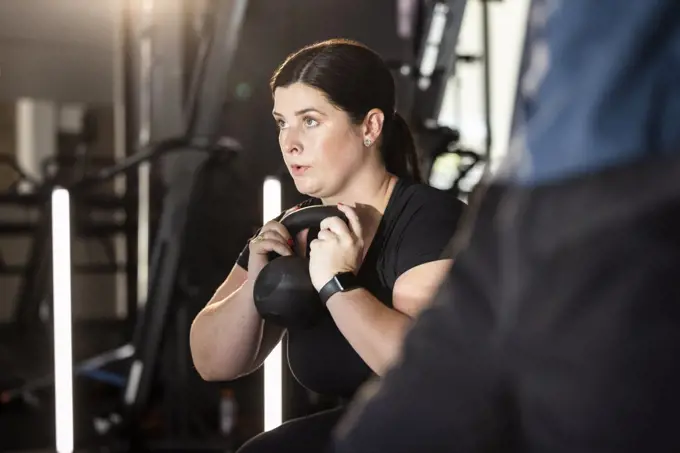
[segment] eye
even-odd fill
[[[286,125],[285,121],[281,120],[282,119],[277,119],[276,122],[277,128],[279,129],[283,129],[287,126]]]
[[[310,117],[305,117],[303,120],[305,126],[308,127],[314,127],[318,125],[319,124],[318,121]]]

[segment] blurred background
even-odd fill
[[[398,109],[414,129],[428,183],[465,199],[485,169],[492,170],[506,153],[529,0],[254,0],[0,0],[0,451],[55,451],[61,415],[70,413],[55,406],[55,361],[60,347],[72,350],[73,442],[77,451],[232,451],[264,428],[263,370],[234,382],[206,383],[194,371],[188,351],[189,324],[230,270],[240,250],[263,220],[263,180],[273,177],[280,182],[284,208],[301,200],[281,161],[271,112],[270,75],[288,54],[311,42],[338,37],[360,40],[381,54],[391,67],[398,87]],[[67,216],[69,224],[72,316],[68,335],[55,327],[53,250],[63,239],[54,236],[55,221]],[[283,367],[283,420],[336,404],[301,388]],[[57,212],[51,196],[56,187],[68,188],[68,210]]]

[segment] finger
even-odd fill
[[[261,231],[259,235],[257,236],[263,239],[269,239],[279,241],[283,243],[291,244],[288,239],[283,236],[279,231],[275,230],[271,230]]]
[[[342,204],[338,204],[338,209],[344,213],[348,220],[351,230],[355,234],[357,238],[362,238],[363,234],[362,227],[360,222],[359,217],[355,209],[349,206]]]
[[[268,222],[262,227],[261,232],[268,231],[275,231],[279,233],[285,240],[291,239],[291,235],[283,224],[279,222],[273,220]]]
[[[336,235],[341,238],[352,238],[351,232],[347,224],[343,220],[336,216],[325,218],[320,224],[321,231],[325,229],[329,230]]]
[[[267,239],[262,239],[255,242],[251,242],[251,253],[254,253],[262,255],[266,254],[270,252],[275,252],[282,256],[289,256],[293,254],[292,250],[287,244],[277,240]]]
[[[312,240],[309,245],[310,252],[310,256],[311,258],[311,254],[315,252],[314,251],[318,249],[322,242],[319,238]]]
[[[328,229],[323,229],[318,233],[317,237],[318,239],[326,241],[337,240],[338,236],[330,230]]]
[[[250,245],[254,247],[259,251],[261,247],[261,243],[265,241],[272,241],[280,243],[292,250],[291,248],[293,244],[292,239],[288,241],[285,240],[278,231],[270,230],[262,232],[250,241]]]

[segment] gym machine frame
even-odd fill
[[[481,17],[483,50],[481,55],[461,55],[456,52],[457,45],[467,0],[448,0],[444,1],[426,1],[423,22],[423,36],[420,43],[415,68],[412,72],[414,86],[413,107],[411,118],[424,149],[428,152],[425,157],[424,177],[429,178],[434,163],[441,154],[456,153],[470,162],[459,169],[459,174],[450,190],[458,194],[463,194],[459,184],[474,166],[488,164],[492,143],[490,73],[489,51],[490,47],[488,3],[495,0],[480,0],[482,12]],[[456,65],[460,63],[483,64],[483,90],[484,118],[486,133],[484,148],[481,152],[458,147],[461,132],[439,124],[438,119],[445,97],[448,81],[456,74]]]
[[[182,274],[181,260],[188,214],[188,205],[192,193],[193,179],[184,174],[170,183],[164,202],[158,233],[150,263],[151,274],[147,304],[140,316],[133,337],[134,353],[127,377],[120,417],[109,417],[123,421],[119,428],[134,444],[144,442],[139,431],[140,420],[149,403],[153,381],[158,371],[158,357],[164,339],[188,338],[187,306],[182,301]],[[213,0],[210,17],[214,18],[207,42],[199,47],[188,99],[189,108],[185,149],[206,149],[221,152],[232,147],[229,140],[221,140],[221,148],[216,146],[221,132],[222,102],[227,96],[227,80],[235,55],[248,0]],[[186,361],[187,352],[182,341],[177,341],[173,347],[173,367],[177,371],[166,382],[169,390],[175,390],[169,400],[171,407],[170,432],[178,436],[180,440],[168,440],[174,448],[198,448],[197,444],[188,444],[189,420],[186,410],[188,406],[181,390],[188,378],[189,365]],[[173,325],[174,329],[165,328]]]
[[[99,422],[110,422],[110,435],[124,434],[136,446],[144,443],[139,431],[140,420],[150,400],[151,387],[158,368],[158,357],[163,339],[170,339],[179,335],[188,339],[186,312],[179,284],[182,270],[180,263],[189,200],[193,186],[193,178],[177,178],[172,181],[165,197],[158,235],[151,260],[151,275],[146,307],[137,313],[138,318],[131,342],[80,363],[73,368],[76,374],[97,369],[113,362],[130,358],[132,362],[125,381],[125,390],[121,398],[120,413],[115,412]],[[222,101],[227,97],[227,77],[234,58],[248,0],[212,0],[206,17],[214,18],[214,23],[207,23],[207,40],[200,45],[187,99],[186,132],[182,137],[168,139],[146,147],[118,164],[89,175],[67,188],[77,197],[83,191],[95,185],[136,168],[142,163],[156,159],[169,152],[182,151],[202,151],[206,154],[213,152],[231,152],[239,149],[238,143],[228,138],[220,139]],[[187,403],[181,400],[182,391],[177,391],[169,399],[172,403],[170,432],[182,436],[188,433]],[[172,349],[176,350],[174,368],[180,371],[169,382],[171,388],[180,389],[186,381],[189,367],[185,360],[186,352],[179,341]],[[8,401],[29,392],[52,384],[54,376],[48,375],[4,392],[2,396]],[[39,237],[49,242],[49,203],[44,203],[45,216]],[[44,201],[55,184],[51,181],[42,185],[36,197]],[[186,444],[170,441],[173,448],[199,448],[198,443]],[[176,323],[174,331],[165,328],[173,316]],[[140,92],[150,92],[151,86],[140,86]],[[37,288],[38,279],[24,283]],[[42,250],[50,244],[46,242],[33,249]],[[50,294],[44,278],[43,294]],[[171,307],[178,308],[174,313],[168,313]],[[35,262],[49,262],[35,258]]]

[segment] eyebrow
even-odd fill
[[[295,116],[299,116],[307,113],[314,112],[326,116],[324,113],[314,108],[309,107],[311,108],[306,108],[295,112]],[[275,111],[272,112],[273,116],[279,116],[283,117],[283,115]]]

